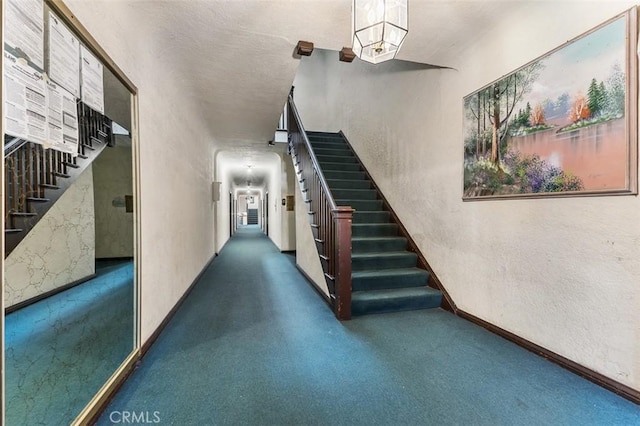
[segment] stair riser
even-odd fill
[[[422,287],[427,285],[430,276],[425,272],[424,274],[418,274],[407,276],[402,276],[398,278],[384,276],[372,277],[352,277],[352,289],[354,292],[359,291],[367,291],[402,288],[413,287]]]
[[[344,139],[339,135],[326,135],[312,134],[308,133],[307,135],[309,139],[311,142],[318,141],[328,141],[326,142],[339,141],[344,142]]]
[[[356,210],[371,211],[382,211],[382,200],[352,200],[336,199],[336,204],[340,206],[350,206]]]
[[[324,168],[323,167],[322,171],[326,179],[330,179],[353,180],[362,180],[366,179],[365,173],[360,171],[354,171],[348,172],[340,169],[338,170],[332,170]]]
[[[371,189],[371,184],[369,180],[342,180],[328,179],[328,184],[331,190],[338,189]]]
[[[322,163],[320,166],[324,174],[327,171],[350,172],[357,172],[361,171],[359,164],[355,163]],[[326,179],[326,174],[325,177]]]
[[[349,145],[344,142],[340,140],[326,141],[318,141],[310,140],[313,149],[319,149],[317,148],[324,149],[322,148],[329,149],[336,149],[341,150],[350,149]]]
[[[390,213],[386,211],[380,211],[378,212],[358,212],[354,213],[353,218],[353,223],[388,223],[390,220]]]
[[[434,295],[432,296],[428,296],[416,298],[400,299],[395,300],[359,302],[354,301],[352,304],[352,315],[354,316],[379,313],[405,311],[425,309],[436,308],[440,306],[442,297],[441,295]]]
[[[318,147],[314,147],[314,151],[317,156],[319,155],[326,156],[326,155],[331,156],[353,157],[355,158],[351,150],[347,149],[348,148],[340,149],[331,147],[323,148]]]
[[[365,200],[376,200],[377,196],[377,192],[374,190],[367,190],[337,189],[333,189],[332,192],[335,199],[342,199]]]
[[[320,162],[321,166],[325,163],[342,163],[357,164],[356,158],[352,156],[341,156],[321,155],[316,155],[317,160]]]
[[[352,240],[352,252],[355,253],[380,252],[387,251],[399,251],[406,250],[407,246],[407,239],[397,239],[392,240],[382,240],[364,241]]]
[[[352,227],[352,236],[357,237],[364,237],[387,236],[397,236],[398,232],[397,225],[393,224],[379,224],[371,225],[353,224]]]
[[[415,254],[408,252],[400,256],[381,256],[362,258],[355,256],[352,259],[352,271],[376,270],[385,269],[395,269],[416,267],[417,257]]]

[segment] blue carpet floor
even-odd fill
[[[256,226],[240,228],[205,272],[175,316],[99,419],[99,425],[119,424],[123,411],[168,425],[640,425],[640,407],[458,317],[440,309],[365,316],[343,323],[336,321],[329,308],[297,271],[292,255],[281,254]]]
[[[38,425],[68,425],[79,413],[131,351],[133,347],[133,261],[97,263],[96,278],[7,315],[5,321],[6,392],[5,405],[6,426]]]

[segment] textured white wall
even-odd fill
[[[141,315],[142,329],[141,338],[143,342],[152,334],[214,253],[213,204],[211,199],[212,163],[214,149],[205,120],[201,117],[199,106],[193,103],[189,94],[181,91],[176,79],[179,66],[164,49],[161,37],[169,34],[148,34],[134,10],[133,2],[90,2],[73,0],[66,2],[77,18],[139,89],[140,184],[141,258]]]
[[[5,306],[11,306],[91,275],[95,272],[95,228],[93,178],[92,168],[90,165],[64,193],[5,260],[4,264],[5,270]]]
[[[462,202],[462,97],[539,56],[631,6],[633,2],[532,2],[528,7],[503,18],[500,26],[477,39],[465,50],[459,70],[420,70],[398,63],[374,67],[357,61],[349,65],[326,59],[321,51],[302,62],[296,82],[296,100],[307,129],[325,125],[329,131],[342,128],[442,281],[459,308],[629,386],[640,390],[640,226],[640,202],[637,196]],[[304,73],[326,74],[327,86],[305,85]],[[326,110],[317,107],[326,96]]]
[[[132,213],[127,213],[124,204],[125,195],[133,195],[133,183],[132,154],[130,144],[121,141],[114,147],[107,147],[92,164],[94,185],[95,219],[95,258],[105,258],[134,257],[134,218]],[[123,203],[120,207],[112,204],[116,198],[120,198]]]
[[[281,251],[291,251],[296,250],[296,229],[295,222],[296,218],[295,209],[289,212],[286,206],[282,206],[280,201],[281,212],[281,230],[282,234],[281,243]],[[281,163],[281,185],[280,200],[287,199],[287,196],[294,195],[294,191],[296,180],[295,170],[290,156],[284,153]]]
[[[311,223],[308,213],[308,207],[304,200],[300,185],[296,182],[295,189],[295,199],[296,253],[296,263],[300,269],[304,271],[309,279],[311,279],[322,292],[329,296],[329,293],[315,243],[311,227]]]

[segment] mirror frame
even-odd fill
[[[75,16],[62,0],[43,0],[44,4],[50,8],[94,55],[109,69],[131,94],[131,125],[133,182],[134,216],[134,328],[132,332],[133,349],[123,362],[97,392],[73,421],[71,425],[81,425],[88,424],[96,420],[116,392],[132,371],[141,354],[141,296],[141,270],[140,181],[140,173],[139,160],[140,156],[138,114],[139,108],[138,89]],[[5,311],[4,295],[0,300],[0,307],[2,314],[0,320],[0,379],[1,411],[0,424],[5,424],[5,331]],[[4,200],[4,160],[0,166],[0,192]],[[4,255],[0,263],[0,288],[4,294]],[[0,0],[0,28],[3,28],[4,10],[4,1]],[[0,248],[4,254],[5,240],[3,231],[1,239]],[[0,123],[0,130],[4,135],[4,118]],[[4,115],[4,102],[0,102],[0,112]],[[0,58],[0,68],[4,69],[3,54]],[[4,31],[0,36],[0,42],[4,47]],[[4,218],[4,201],[0,209],[0,212]],[[0,96],[3,100],[3,86],[0,85]]]

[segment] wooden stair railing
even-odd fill
[[[42,145],[11,137],[5,136],[5,183],[4,190],[5,214],[4,221],[5,243],[5,258],[9,255],[41,218],[75,180],[107,146],[113,144],[112,121],[105,116],[91,109],[82,102],[78,102],[79,143],[77,156],[50,149],[45,149]]]
[[[311,220],[311,224],[329,293],[330,300],[336,317],[340,320],[347,320],[351,318],[351,228],[354,210],[349,206],[337,206],[322,172],[303,126],[293,99],[293,87],[288,97],[287,116],[289,149],[293,159],[294,165]]]

